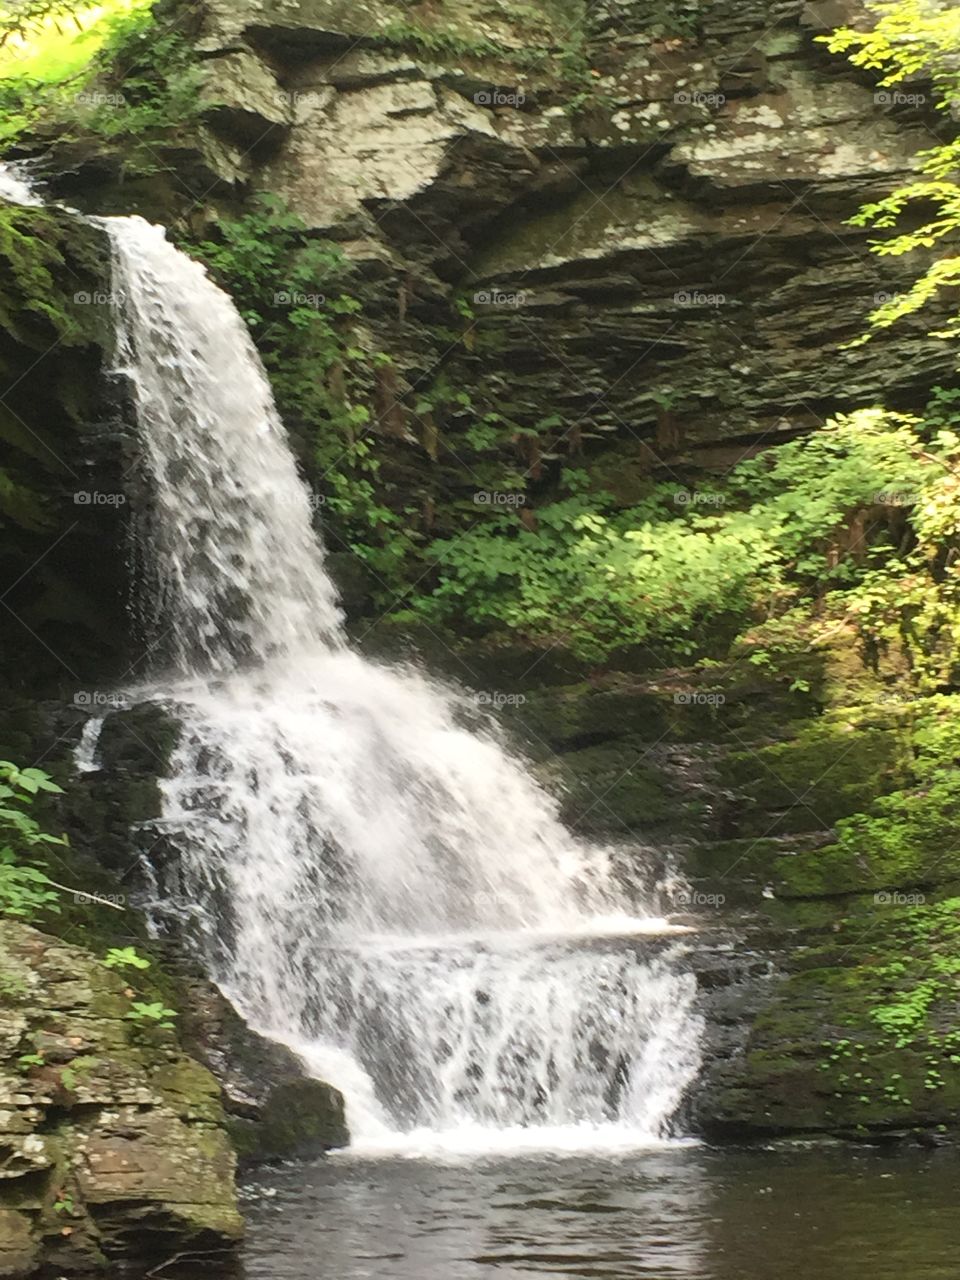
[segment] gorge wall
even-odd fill
[[[903,980],[890,967],[923,958],[952,937],[949,911],[925,924],[876,894],[926,892],[936,913],[959,875],[954,813],[921,816],[904,852],[850,858],[836,851],[835,821],[868,810],[878,795],[922,790],[923,733],[895,653],[870,670],[843,632],[773,677],[736,654],[709,676],[644,645],[596,665],[530,637],[406,627],[403,594],[436,575],[429,540],[461,533],[488,514],[477,494],[515,494],[517,522],[534,521],[571,465],[631,507],[658,478],[685,486],[820,425],[830,414],[879,402],[919,411],[932,387],[954,378],[954,361],[925,316],[851,349],[877,299],[905,288],[917,264],[869,255],[866,233],[845,223],[858,205],[904,179],[937,123],[923,105],[890,105],[814,39],[858,10],[838,2],[568,4],[209,1],[201,6],[160,5],[161,23],[187,33],[197,113],[130,143],[84,127],[44,126],[17,142],[52,196],[92,213],[138,212],[194,242],[253,208],[258,195],[279,196],[310,237],[339,247],[355,306],[333,324],[337,342],[315,371],[329,416],[287,413],[354,629],[365,645],[389,652],[413,645],[428,664],[478,689],[517,694],[510,727],[563,793],[574,829],[670,852],[691,877],[694,899],[679,904],[701,928],[694,950],[711,1030],[707,1070],[687,1111],[697,1129],[720,1139],[808,1131],[876,1139],[954,1126],[960,1088],[948,1071],[953,995],[934,993],[930,1033],[895,1044],[868,1016]],[[3,753],[66,775],[88,711],[76,693],[124,686],[145,656],[122,613],[129,574],[122,529],[127,503],[77,503],[76,492],[130,496],[132,454],[122,389],[106,381],[110,281],[98,234],[64,213],[3,208],[3,255],[22,264],[0,288],[1,425],[10,460],[1,492],[12,679],[4,690]],[[169,747],[164,729],[119,711],[103,741],[104,760],[64,804],[76,856],[110,879],[129,850],[127,825],[156,817],[155,776]],[[357,530],[332,475],[371,491],[366,545],[396,548],[397,576],[384,580],[380,559],[356,554]],[[281,276],[260,306],[271,317],[296,304]],[[359,435],[377,467],[337,472]]]

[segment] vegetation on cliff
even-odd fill
[[[863,405],[727,468],[656,465],[628,477],[546,401],[531,418],[503,376],[492,391],[461,376],[473,359],[495,368],[503,339],[450,259],[451,298],[415,298],[407,277],[385,307],[378,262],[364,274],[338,241],[314,229],[277,194],[245,201],[234,193],[200,218],[181,217],[174,232],[236,298],[265,360],[332,546],[348,549],[364,568],[367,617],[389,611],[391,626],[458,636],[487,651],[561,652],[591,679],[568,697],[578,708],[618,665],[730,697],[734,671],[755,678],[775,709],[732,731],[702,719],[692,735],[727,737],[712,807],[730,800],[725,838],[694,854],[710,874],[739,865],[780,903],[829,902],[779,1000],[758,1022],[744,1075],[724,1096],[731,1129],[769,1103],[768,1128],[859,1128],[945,1123],[956,1102],[956,881],[960,878],[957,714],[960,709],[960,392],[944,386],[925,404]],[[94,64],[54,81],[7,85],[13,128],[115,150],[128,172],[158,168],[154,145],[195,129],[202,112],[193,50],[184,35],[158,33],[146,11],[122,20]],[[958,145],[949,138],[928,153],[919,180],[865,206],[855,220],[880,232],[878,258],[932,249],[938,258],[909,291],[881,305],[872,320],[877,331],[918,318],[931,299],[958,284]],[[918,73],[931,74],[943,107],[958,103],[956,14],[911,3],[877,6],[882,20],[872,33],[841,32],[828,42],[893,89]],[[631,830],[655,814],[687,835],[702,819],[632,760],[647,741],[609,742],[586,716],[568,735],[569,761]],[[70,341],[69,305],[53,291],[57,248],[39,212],[0,212],[0,251],[12,262],[17,315],[0,312],[2,327],[43,324]],[[393,22],[377,33],[378,48],[460,60],[496,54],[486,37]],[[401,327],[416,308],[419,373],[407,381],[364,313],[372,299]],[[0,892],[37,895],[29,909],[53,906],[52,890],[22,856],[0,868]],[[658,382],[652,390],[656,428],[667,442],[687,388]],[[160,983],[127,1011],[164,1028],[176,998]],[[580,87],[592,74],[582,44],[571,43],[563,76]],[[883,942],[863,939],[873,926],[853,899],[861,896],[883,914]],[[90,930],[100,952],[131,943]],[[953,321],[935,327],[940,344],[957,340]],[[661,33],[676,35],[676,9],[668,5]]]

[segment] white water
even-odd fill
[[[99,767],[99,742],[105,718],[101,716],[91,716],[84,725],[77,745],[74,751],[74,765],[78,772],[82,774],[96,771]]]
[[[347,648],[309,507],[250,337],[228,298],[155,227],[131,218],[104,220],[114,246],[122,366],[133,384],[142,441],[142,482],[151,499],[137,522],[138,551],[146,582],[142,622],[165,672],[150,695],[173,705],[184,728],[164,791],[163,824],[180,851],[178,881],[163,884],[167,910],[187,918],[213,976],[254,1025],[297,1048],[314,1072],[343,1089],[355,1142],[378,1150],[461,1144],[473,1149],[535,1145],[590,1146],[659,1140],[699,1064],[695,984],[638,868],[573,838],[558,821],[555,803],[470,711],[467,700],[412,671],[376,666]]]
[[[15,167],[5,164],[0,164],[0,198],[9,202],[27,206],[38,206],[42,203],[39,198],[35,196],[27,182],[20,177]]]

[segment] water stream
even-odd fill
[[[156,228],[136,217],[104,220],[114,249],[114,292],[119,301],[119,365],[134,389],[141,443],[141,488],[151,496],[135,520],[143,589],[139,613],[158,674],[149,695],[174,708],[183,730],[164,788],[163,826],[180,850],[178,881],[164,885],[164,909],[186,917],[212,975],[253,1025],[297,1048],[313,1070],[344,1090],[355,1143],[393,1146],[411,1143],[622,1142],[660,1139],[699,1065],[695,983],[637,862],[576,840],[558,821],[555,802],[476,717],[467,698],[407,669],[376,665],[348,649],[310,508],[252,340],[230,300]]]
[[[685,970],[682,934],[662,918],[657,889],[639,854],[587,845],[560,825],[556,805],[463,694],[410,669],[375,664],[349,649],[308,500],[251,337],[230,299],[155,226],[131,216],[98,220],[111,239],[118,334],[117,373],[128,379],[137,413],[140,454],[133,538],[138,579],[135,620],[150,651],[153,676],[138,696],[171,709],[182,730],[163,788],[162,828],[179,852],[175,874],[159,878],[154,924],[185,927],[215,980],[253,1026],[296,1049],[311,1071],[343,1090],[355,1149],[380,1151],[623,1148],[662,1140],[700,1062],[695,978]],[[28,184],[9,167],[0,170],[0,196],[22,203],[38,203]],[[96,768],[100,716],[83,733],[76,762],[82,772]]]

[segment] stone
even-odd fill
[[[9,920],[0,921],[0,973],[3,979],[4,1015],[16,1011],[17,1042],[7,1037],[0,1059],[0,1143],[5,1194],[16,1207],[0,1214],[0,1269],[4,1275],[29,1275],[38,1264],[72,1275],[107,1262],[135,1263],[192,1247],[230,1252],[243,1233],[234,1188],[235,1157],[226,1131],[219,1087],[209,1072],[180,1052],[169,1033],[139,1028],[125,1016],[131,1007],[123,979],[88,952]]]
[[[244,50],[225,54],[202,64],[204,80],[199,91],[204,113],[212,124],[235,136],[242,142],[252,146],[263,142],[274,129],[288,127],[293,119],[293,106],[290,98],[260,59]]]

